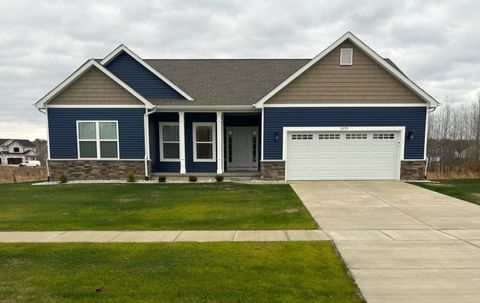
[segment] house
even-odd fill
[[[409,79],[391,60],[383,58],[351,33],[349,31],[312,59],[143,59],[122,44],[102,59],[90,59],[34,105],[48,116],[48,165],[51,178],[57,178],[63,172],[71,179],[125,179],[129,171],[148,179],[153,175],[207,175],[255,172],[265,179],[289,180],[396,179],[424,179],[426,158],[426,127],[428,112],[440,104]]]
[[[0,139],[0,165],[17,165],[23,162],[30,160],[38,160],[38,156],[34,145],[31,141],[23,139]]]

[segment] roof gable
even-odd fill
[[[45,108],[46,104],[71,85],[80,77],[94,67],[99,70],[126,90],[143,103],[149,108],[153,108],[154,107],[149,101],[139,94],[129,86],[123,82],[114,75],[104,67],[97,62],[93,59],[91,59],[86,62],[79,68],[62,82],[47,94],[34,104],[37,108],[41,109]]]
[[[397,79],[418,96],[431,107],[437,107],[440,103],[429,95],[401,72],[395,66],[390,64],[350,32],[348,32],[341,37],[297,71],[257,102],[254,104],[258,108],[263,107],[263,104],[270,99],[293,81],[312,67],[319,61],[330,53],[340,45],[347,40],[349,40],[375,62],[383,68],[390,74]]]
[[[324,57],[296,78],[268,100],[264,105],[277,104],[367,104],[371,103],[380,104],[419,104],[425,106],[425,102],[404,84],[394,77],[350,41],[346,40],[339,45]],[[352,49],[352,65],[340,65],[341,49]]]
[[[167,78],[157,70],[153,68],[133,52],[124,45],[120,45],[100,62],[103,65],[110,71],[144,96],[148,98],[171,98],[193,100],[190,96]]]

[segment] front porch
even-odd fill
[[[149,141],[152,176],[164,175],[169,176],[187,176],[191,175],[208,177],[218,175],[229,177],[258,177],[261,151],[261,112],[155,112],[149,116]]]

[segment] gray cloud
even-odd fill
[[[444,1],[358,1],[338,0],[333,2],[321,1],[250,1],[193,0],[141,1],[34,1],[18,0],[0,2],[0,137],[45,137],[45,117],[36,111],[32,104],[65,78],[88,58],[104,56],[122,42],[145,58],[311,58],[349,29],[383,56],[392,58],[408,75],[440,101],[449,95],[459,102],[473,100],[480,88],[480,41],[477,37],[480,29],[479,2],[472,0]]]

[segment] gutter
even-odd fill
[[[207,105],[203,106],[199,105],[155,105],[156,109],[160,111],[169,111],[176,112],[180,111],[199,112],[206,112],[217,111],[230,112],[249,111],[254,112],[260,110],[251,105],[232,105],[228,106],[222,105]]]
[[[49,143],[50,145],[49,139],[48,120],[48,115],[47,108],[41,108],[37,107],[38,111],[46,115],[47,139],[47,158],[45,164],[46,162],[47,177],[47,181],[50,181],[50,174],[49,167],[48,163],[50,159],[50,148]]]

